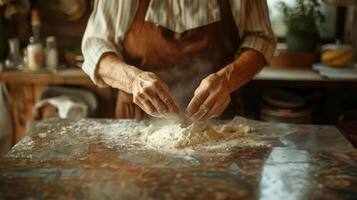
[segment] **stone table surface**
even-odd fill
[[[243,142],[228,148],[215,149],[199,148],[190,151],[170,152],[150,149],[130,139],[130,132],[138,126],[144,126],[150,122],[139,123],[129,120],[86,119],[75,121],[53,119],[38,123],[31,130],[6,156],[0,159],[0,199],[275,199],[357,199],[357,152],[334,126],[292,125],[277,123],[267,123],[239,118],[235,118],[232,123],[246,123],[255,127],[256,131],[242,138]]]

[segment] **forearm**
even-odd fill
[[[114,53],[105,53],[101,58],[98,63],[98,67],[96,73],[99,78],[105,83],[111,86],[111,87],[119,89],[130,94],[132,93],[132,85],[133,81],[137,75],[143,72],[143,71],[133,66],[127,64],[116,56]]]
[[[247,49],[240,53],[240,54],[236,59],[235,61],[230,64],[219,71],[218,70],[217,75],[220,75],[225,76],[228,82],[228,87],[230,92],[233,92],[239,88],[247,82],[252,79],[257,72],[259,72],[266,63],[265,59],[263,55],[257,51],[252,49]]]

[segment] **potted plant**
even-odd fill
[[[311,52],[315,51],[318,42],[319,36],[318,28],[317,27],[317,23],[321,23],[324,22],[325,18],[320,9],[321,6],[318,0],[296,0],[296,6],[289,7],[285,2],[280,2],[279,5],[281,7],[283,14],[285,18],[285,23],[288,30],[286,39],[287,41],[288,49],[295,52]]]

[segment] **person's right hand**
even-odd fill
[[[175,116],[179,114],[179,109],[178,107],[170,95],[168,86],[160,80],[158,76],[151,72],[143,72],[136,76],[133,82],[132,88],[133,100],[135,104],[136,104],[148,114],[155,117],[165,118]]]

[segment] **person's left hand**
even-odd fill
[[[194,120],[205,121],[211,118],[220,116],[229,104],[231,100],[230,95],[228,84],[228,81],[224,74],[220,75],[213,73],[204,79],[196,90],[193,98],[189,104],[186,111],[188,117]]]

